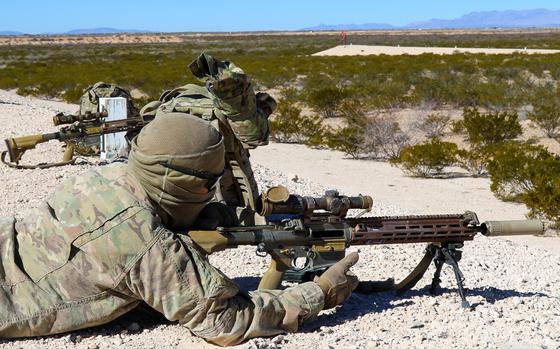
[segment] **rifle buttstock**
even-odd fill
[[[47,141],[49,139],[45,139],[44,135],[39,134],[33,135],[17,137],[13,138],[7,138],[5,141],[10,159],[11,162],[18,163],[21,159],[23,155],[27,150],[35,148],[37,144]]]
[[[210,254],[215,252],[222,251],[229,247],[235,247],[230,245],[228,238],[221,233],[217,231],[204,231],[199,230],[195,231],[189,231],[187,234],[199,248],[203,250],[205,253]]]

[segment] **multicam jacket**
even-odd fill
[[[1,254],[0,277],[0,337],[21,337],[54,334],[102,324],[112,320],[144,302],[163,314],[170,320],[176,320],[197,335],[220,345],[236,344],[252,337],[273,335],[285,331],[295,331],[301,322],[315,317],[323,306],[323,293],[315,283],[306,283],[281,291],[257,291],[244,293],[220,271],[210,265],[206,257],[199,253],[187,236],[170,231],[164,227],[142,188],[126,171],[124,165],[116,164],[91,171],[63,183],[49,199],[21,220],[5,217],[0,219],[0,250]]]

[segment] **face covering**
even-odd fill
[[[193,223],[204,206],[213,198],[215,190],[213,185],[223,172],[224,166],[224,147],[222,138],[216,130],[207,122],[191,115],[180,114],[179,117],[162,116],[149,123],[132,142],[129,157],[128,170],[141,184],[150,198],[156,205],[159,214],[165,226],[173,230],[188,229]],[[195,137],[201,140],[186,139],[183,137]],[[163,121],[158,119],[169,119]]]

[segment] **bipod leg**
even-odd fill
[[[440,277],[442,268],[444,263],[440,260],[437,259],[433,261],[436,267],[436,268],[432,281],[430,291],[431,294],[435,295],[439,286],[441,281]]]
[[[460,252],[453,249],[446,248],[442,248],[441,251],[446,258],[446,263],[450,264],[453,268],[454,273],[456,278],[458,288],[458,292],[460,296],[462,303],[461,303],[463,308],[470,308],[470,303],[466,300],[464,287],[463,286],[464,277],[460,270],[457,260],[459,260],[455,256],[454,252]]]

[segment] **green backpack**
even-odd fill
[[[269,94],[260,92],[255,94],[249,77],[239,68],[229,61],[216,61],[211,55],[203,54],[189,65],[191,72],[200,80],[205,83],[205,86],[189,84],[170,90],[164,91],[158,101],[150,102],[139,111],[142,116],[154,116],[172,112],[182,112],[196,115],[208,120],[214,120],[217,113],[225,116],[235,135],[243,144],[247,148],[254,148],[258,146],[268,144],[269,130],[268,117],[276,109],[276,102]]]
[[[267,144],[269,135],[268,118],[276,107],[276,103],[272,97],[265,93],[255,93],[249,77],[231,62],[215,60],[211,55],[202,54],[188,66],[192,73],[206,85],[202,86],[189,84],[164,92],[158,100],[147,104],[139,113],[144,117],[164,117],[167,113],[180,112],[195,115],[211,122],[223,135],[226,148],[226,168],[217,190],[216,199],[229,205],[246,209],[242,212],[238,210],[240,221],[248,225],[252,224],[252,211],[255,207],[258,194],[258,187],[250,164],[248,149]]]

